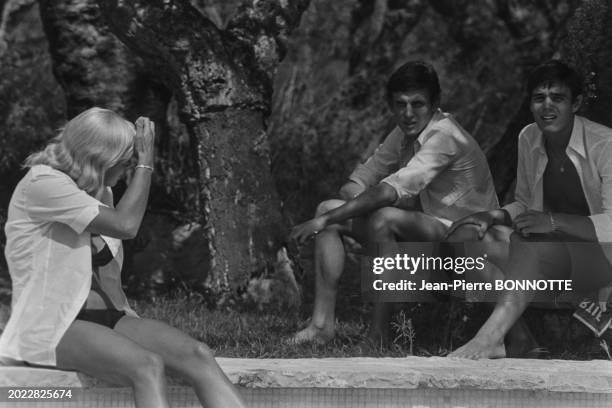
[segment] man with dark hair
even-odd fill
[[[609,291],[603,288],[612,281],[611,246],[600,244],[612,242],[612,130],[577,115],[582,102],[582,83],[578,73],[563,63],[553,60],[540,65],[532,71],[527,82],[531,109],[535,122],[524,128],[519,135],[517,179],[515,201],[498,210],[477,213],[456,222],[449,231],[449,235],[466,228],[476,229],[480,238],[487,239],[494,229],[508,229],[510,234],[509,258],[502,269],[507,280],[572,280],[572,291],[586,294],[599,290],[605,303]],[[505,357],[504,337],[526,308],[535,293],[521,290],[505,290],[501,295],[492,314],[472,340],[450,355],[454,357],[479,358],[496,358]]]
[[[387,97],[397,125],[375,152],[364,164],[358,165],[340,191],[341,200],[327,200],[319,205],[315,218],[297,226],[292,230],[291,237],[301,243],[315,234],[315,301],[312,319],[308,327],[294,335],[291,341],[298,343],[311,341],[326,342],[335,335],[335,304],[338,279],[343,271],[345,254],[341,235],[346,234],[371,247],[375,244],[398,241],[440,241],[452,222],[474,211],[499,208],[486,158],[476,142],[452,117],[439,109],[440,89],[437,74],[431,65],[416,60],[400,66],[391,76],[387,85]],[[385,329],[380,320],[370,329],[370,334],[384,336]]]

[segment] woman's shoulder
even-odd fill
[[[47,177],[65,179],[71,179],[67,174],[48,165],[44,164],[36,164],[31,167],[28,173],[32,178]]]
[[[74,190],[80,190],[75,181],[65,173],[50,166],[42,164],[38,164],[33,166],[32,166],[23,178],[21,182],[24,189],[24,193],[29,196],[42,194],[47,195],[52,192],[57,193],[61,192],[64,193]]]

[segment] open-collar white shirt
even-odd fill
[[[580,116],[575,116],[573,127],[566,153],[577,171],[590,212],[590,216],[599,242],[612,242],[612,129],[589,120]],[[515,201],[503,207],[513,219],[528,209],[539,211],[544,211],[543,189],[543,177],[548,161],[542,133],[537,125],[533,123],[525,127],[519,135],[517,181],[515,195]]]
[[[91,287],[92,269],[90,233],[84,230],[98,214],[100,205],[112,206],[112,192],[107,188],[100,201],[81,190],[71,178],[64,173],[45,165],[37,165],[32,167],[18,184],[10,201],[5,229],[7,239],[5,253],[12,281],[12,309],[10,318],[0,338],[0,357],[43,365],[56,366],[56,347],[69,326],[85,303]],[[115,257],[110,263],[100,268],[101,288],[109,297],[116,308],[134,316],[121,287],[120,277],[123,255],[121,240],[103,237]]]
[[[407,141],[405,136],[399,127],[395,128],[367,161],[356,167],[349,179],[367,188],[380,182],[386,183],[395,189],[398,197],[395,206],[401,208],[413,198],[418,197],[424,213],[447,220],[453,221],[476,212],[499,208],[498,202],[491,174],[484,154],[475,140],[455,120],[451,115],[438,110],[425,128],[414,142]]]

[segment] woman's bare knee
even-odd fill
[[[182,360],[177,371],[191,381],[198,381],[198,379],[216,377],[221,373],[214,356],[214,353],[206,344],[195,341],[192,344],[186,347],[184,355],[179,359]]]
[[[196,342],[192,347],[192,351],[191,352],[193,357],[199,361],[203,363],[210,364],[215,362],[214,352],[205,344],[200,342]]]
[[[127,377],[134,383],[151,382],[158,382],[163,381],[165,371],[164,362],[161,356],[155,353],[144,350],[137,354],[127,373]]]

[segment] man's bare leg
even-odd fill
[[[335,332],[335,307],[338,281],[343,271],[345,263],[345,251],[341,235],[356,235],[351,229],[351,222],[346,225],[332,225],[326,228],[315,236],[315,298],[312,318],[308,326],[294,335],[289,341],[296,344],[307,342],[325,343],[333,339]],[[322,202],[317,209],[316,216],[320,215],[344,204],[343,200],[330,200]]]
[[[508,268],[509,256],[510,237],[513,230],[509,227],[500,225],[492,226],[481,240],[478,239],[478,232],[475,225],[464,225],[446,239],[450,242],[476,242],[480,243],[477,254],[466,253],[467,256],[481,256],[484,250],[488,257],[488,261],[485,268],[479,271],[475,270],[465,277],[473,282],[487,282],[492,283],[496,280],[504,280],[503,270]],[[516,357],[523,357],[539,349],[537,342],[522,317],[519,317],[515,324],[511,326],[505,337],[505,342],[502,342],[503,350],[499,348],[494,354],[499,357],[509,356]],[[469,244],[466,249],[470,248]]]
[[[504,338],[519,319],[533,297],[533,293],[525,291],[516,290],[503,292],[491,315],[475,336],[463,346],[451,353],[448,357],[458,357],[474,359],[489,358],[506,358],[506,351],[504,345]],[[556,257],[559,265],[568,265],[570,260],[565,260],[567,254],[559,250],[559,247],[554,244],[550,245],[525,245],[524,241],[517,234],[513,234],[511,241],[510,258],[506,275],[510,279],[540,279],[546,276],[550,277],[556,275],[563,276],[566,271],[562,268],[550,268],[544,273],[540,270],[541,266],[539,253],[551,251],[546,257],[552,259]]]
[[[440,241],[446,232],[447,228],[444,224],[434,217],[427,215],[422,212],[406,210],[390,207],[384,207],[371,214],[367,222],[367,236],[368,249],[372,254],[377,255],[378,245],[383,244],[395,243],[399,240],[417,242]],[[390,331],[389,324],[393,308],[393,303],[375,302],[370,326],[367,336],[369,340],[375,344],[387,344],[390,340],[389,335]]]

